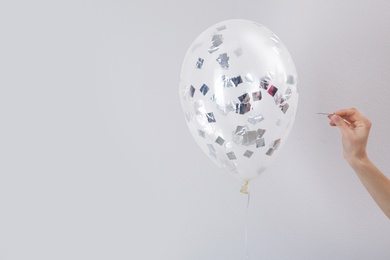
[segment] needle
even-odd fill
[[[316,113],[322,115],[327,115],[328,116],[333,114],[329,113],[323,113],[319,112],[321,113]]]
[[[335,113],[324,113],[320,112],[316,114],[323,115],[330,116],[334,114]],[[350,125],[352,123],[347,120],[343,118],[343,121]]]

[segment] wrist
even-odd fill
[[[365,155],[358,156],[354,156],[350,158],[346,158],[350,166],[354,169],[357,169],[366,166],[371,163],[367,155],[368,154],[363,154]]]

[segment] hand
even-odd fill
[[[340,129],[342,134],[343,152],[344,157],[348,162],[351,166],[355,163],[367,159],[366,149],[369,133],[371,126],[371,122],[366,118],[356,109],[352,108],[353,109],[343,109],[335,112],[328,117],[331,119],[330,124],[332,126],[336,126]]]
[[[371,122],[366,118],[356,109],[342,109],[328,116],[331,120],[330,125],[340,128],[342,135],[342,140],[344,151],[344,156],[350,165],[354,170],[367,190],[378,205],[390,220],[390,179],[379,170],[368,158],[366,152],[366,147],[371,126]]]

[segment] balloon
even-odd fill
[[[227,20],[212,26],[199,35],[189,48],[183,62],[180,80],[180,98],[186,121],[193,138],[209,158],[219,166],[227,168],[231,175],[247,184],[251,180],[266,170],[275,159],[288,137],[294,122],[298,104],[297,77],[296,68],[288,51],[277,36],[264,26],[249,20]]]

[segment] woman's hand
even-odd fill
[[[332,126],[336,126],[340,128],[342,135],[343,153],[344,157],[348,162],[352,166],[359,162],[367,159],[366,147],[371,126],[371,122],[365,117],[355,108],[345,109],[339,110],[328,116],[331,119],[330,124]]]

